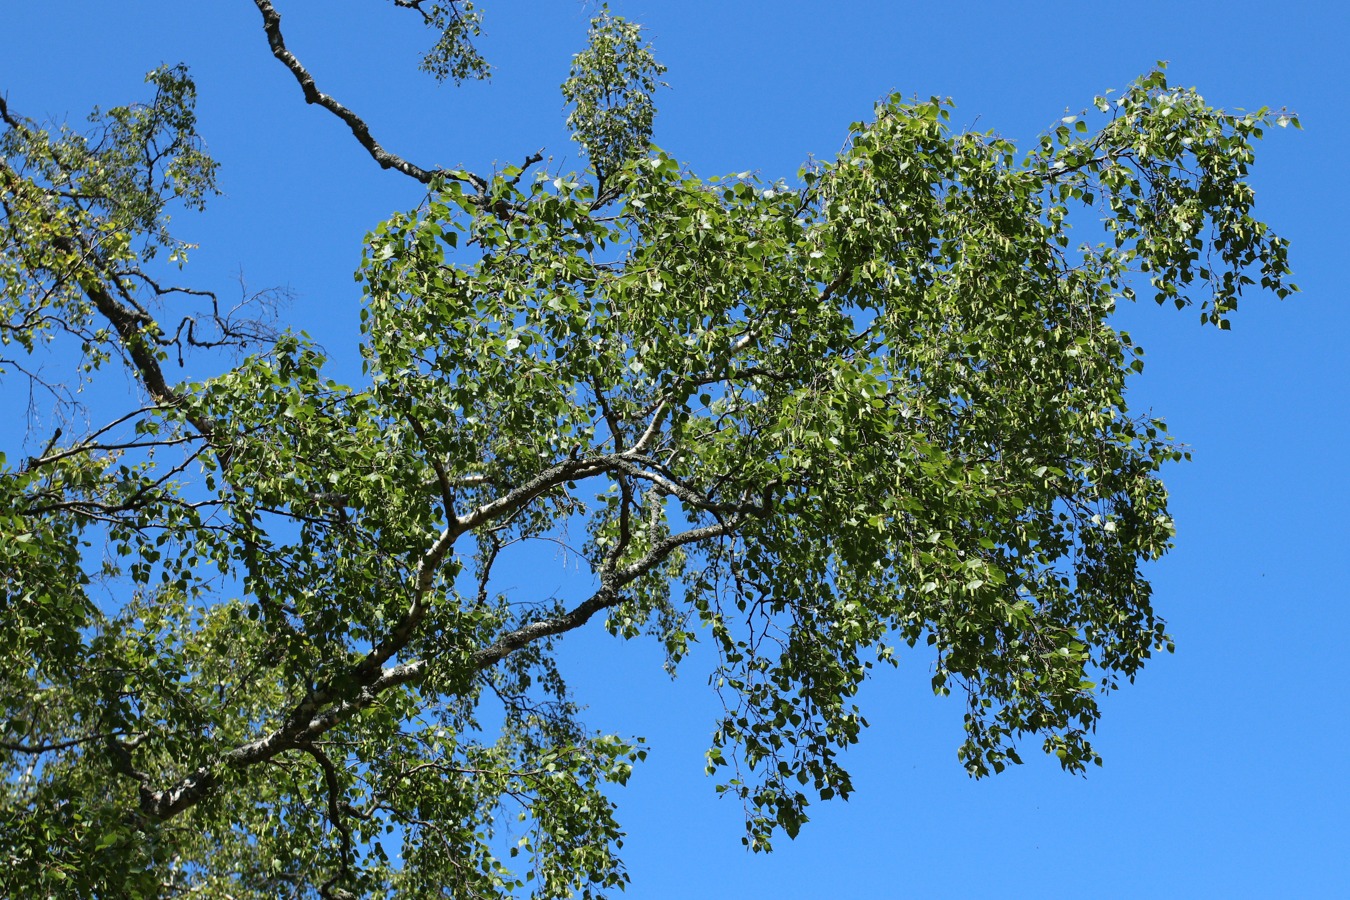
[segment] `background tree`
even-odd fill
[[[4,829],[16,863],[52,854],[29,889],[155,893],[190,886],[225,893],[503,892],[520,877],[503,862],[502,815],[522,810],[525,869],[543,897],[622,883],[606,783],[625,780],[640,747],[584,729],[549,654],[553,639],[602,614],[615,633],[655,632],[674,666],[702,628],[721,658],[715,678],[727,708],[708,761],[747,808],[747,841],[757,848],[802,824],[808,796],[848,795],[851,785],[837,758],[864,724],[851,700],[870,662],[893,659],[888,641],[933,646],[936,689],[969,696],[964,763],[977,776],[1017,760],[1017,739],[1033,734],[1072,771],[1097,760],[1086,738],[1098,715],[1096,699],[1167,642],[1137,565],[1164,550],[1171,530],[1156,469],[1179,454],[1156,419],[1131,417],[1122,399],[1135,348],[1104,319],[1138,285],[1223,327],[1245,284],[1288,292],[1283,244],[1251,218],[1245,166],[1267,115],[1226,115],[1153,73],[1099,107],[1095,126],[1065,120],[1025,157],[997,135],[950,132],[944,103],[885,101],[833,163],[807,167],[794,185],[697,178],[647,143],[657,66],[634,27],[602,13],[565,89],[592,176],[535,172],[542,158],[490,175],[422,168],[383,149],[357,115],[323,92],[284,43],[276,10],[258,0],[270,46],[313,102],[342,118],[377,162],[429,185],[426,204],[375,229],[362,269],[368,383],[350,389],[326,378],[318,347],[221,313],[213,296],[162,286],[154,255],[184,253],[165,226],[169,202],[201,203],[215,172],[196,141],[192,85],[181,69],[153,72],[151,102],[109,111],[91,136],[47,131],[4,108],[5,340],[25,351],[66,334],[78,340],[86,376],[118,358],[138,378],[147,404],[6,469],[8,784]],[[589,595],[512,605],[495,590],[494,566],[509,545],[573,532],[595,578]],[[481,74],[469,10],[402,2],[443,31],[427,66],[439,74]],[[173,386],[161,364],[190,347],[257,346],[264,350],[209,378]],[[1072,250],[1063,228],[1071,210],[1100,203],[1109,214],[1104,244]],[[157,302],[177,293],[207,301],[170,329]],[[119,594],[116,609],[99,608],[84,587],[100,578]]]

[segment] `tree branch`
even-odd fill
[[[333,690],[316,690],[299,703],[283,725],[265,736],[224,753],[214,765],[202,766],[172,787],[158,791],[142,790],[141,811],[158,821],[173,818],[202,800],[219,784],[222,768],[245,768],[273,758],[287,750],[300,748],[378,701],[380,696],[392,688],[419,681],[427,674],[430,660],[420,659],[384,668],[354,695],[337,703]],[[744,515],[670,536],[658,542],[638,560],[608,575],[594,594],[562,615],[529,623],[504,634],[492,644],[476,652],[470,657],[473,670],[483,671],[530,643],[579,628],[598,612],[622,602],[622,588],[656,568],[678,548],[730,534],[744,522]]]
[[[427,454],[428,461],[436,475],[447,523],[455,522],[456,516],[454,510],[454,492],[445,470],[434,449],[430,444],[423,428],[419,421],[409,413],[406,417]]]
[[[352,857],[352,837],[350,828],[344,819],[341,782],[336,766],[323,750],[312,742],[299,742],[297,748],[311,756],[318,764],[323,774],[327,795],[328,816],[331,824],[339,833],[341,840],[341,876],[349,876]],[[337,876],[326,883],[325,888],[329,889],[336,885]]]
[[[595,613],[621,602],[621,589],[651,571],[680,547],[729,534],[742,523],[743,518],[734,517],[724,521],[672,535],[658,542],[638,560],[602,579],[601,587],[589,598],[562,615],[529,623],[505,634],[490,646],[473,654],[473,665],[480,670],[487,668],[519,649],[540,639],[574,630],[585,624]]]
[[[487,182],[473,173],[438,169],[429,171],[384,149],[373,136],[367,123],[347,107],[318,89],[314,78],[293,53],[286,47],[281,30],[281,17],[269,0],[253,0],[262,15],[265,31],[272,54],[291,72],[301,87],[306,102],[326,109],[345,123],[361,145],[382,168],[391,168],[424,184],[429,184],[435,177],[439,176],[468,183],[481,194],[486,191]]]

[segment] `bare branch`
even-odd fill
[[[186,435],[177,437],[146,441],[133,441],[107,444],[84,441],[68,449],[52,454],[49,449],[42,457],[30,458],[28,466],[29,470],[74,456],[86,453],[104,453],[132,449],[141,449],[172,446],[202,440],[198,435]],[[53,442],[59,434],[58,428],[58,434],[53,436]]]
[[[0,121],[2,121],[11,128],[22,130],[24,127],[22,122],[12,115],[7,104],[6,98],[3,93],[0,93]]]
[[[475,605],[480,608],[486,607],[488,599],[488,586],[492,568],[503,546],[501,539],[496,532],[489,532],[487,536],[489,546],[481,561]]]
[[[391,168],[424,184],[429,184],[437,176],[468,183],[481,194],[486,190],[487,184],[482,178],[469,172],[425,169],[385,150],[374,138],[366,122],[331,96],[319,91],[313,77],[292,52],[286,47],[280,26],[281,18],[269,0],[253,0],[263,18],[264,27],[272,53],[294,76],[301,88],[307,103],[318,105],[332,113],[345,123],[359,142],[382,168]]]
[[[647,481],[657,486],[662,492],[676,497],[691,507],[707,511],[726,514],[758,509],[758,505],[743,503],[720,503],[712,500],[709,494],[695,490],[671,475],[656,471],[651,471],[626,460],[616,462],[616,468],[634,478]],[[644,458],[638,458],[653,468],[662,468],[657,461]]]
[[[424,23],[429,25],[433,23],[434,18],[421,7],[424,0],[392,0],[395,6],[397,7],[415,10],[422,16]]]

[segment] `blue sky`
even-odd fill
[[[1224,107],[1286,106],[1300,113],[1305,131],[1273,129],[1257,152],[1258,214],[1289,239],[1301,296],[1247,298],[1228,333],[1198,327],[1196,314],[1146,306],[1121,310],[1120,321],[1149,352],[1131,404],[1164,415],[1196,459],[1166,472],[1179,532],[1175,551],[1153,569],[1156,605],[1170,620],[1178,651],[1151,664],[1134,687],[1108,698],[1096,742],[1107,765],[1080,780],[1034,752],[1022,768],[972,783],[957,762],[960,703],[930,696],[926,656],[916,651],[868,685],[861,702],[873,726],[849,758],[858,791],[850,802],[818,805],[799,839],[762,858],[741,850],[739,808],[717,800],[701,766],[717,703],[695,667],[673,683],[661,671],[657,647],[586,634],[563,648],[565,666],[595,728],[646,735],[653,753],[619,798],[634,897],[1001,896],[1343,896],[1350,888],[1350,791],[1343,763],[1350,730],[1345,688],[1350,620],[1347,442],[1350,438],[1344,276],[1350,134],[1343,91],[1350,75],[1350,13],[1338,2],[1073,3],[735,2],[616,0],[615,11],[647,24],[672,88],[660,96],[655,140],[702,175],[748,170],[789,178],[808,155],[833,156],[851,123],[889,91],[955,98],[954,125],[997,130],[1020,142],[1167,59],[1171,78]],[[303,104],[293,80],[268,54],[257,11],[248,0],[80,2],[6,3],[0,85],[17,113],[78,119],[94,104],[111,106],[140,96],[142,74],[162,62],[188,62],[199,82],[201,129],[221,167],[224,196],[178,229],[200,245],[186,277],[229,293],[239,272],[253,289],[287,284],[295,294],[286,319],[321,340],[355,379],[358,289],[351,279],[366,230],[422,197],[418,184],[377,168],[333,117]],[[484,53],[498,68],[492,83],[442,88],[415,69],[428,38],[411,16],[376,0],[277,0],[291,46],[328,91],[366,117],[382,143],[422,165],[505,166],[542,147],[559,163],[581,164],[566,137],[558,87],[595,6],[572,0],[489,3]],[[520,572],[517,591],[550,591],[561,577],[543,560]],[[23,439],[9,422],[4,447]]]

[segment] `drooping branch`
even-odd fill
[[[453,522],[456,518],[453,487],[444,467],[433,448],[429,443],[424,429],[418,419],[411,414],[407,414],[407,418],[417,437],[427,454],[427,459],[435,473],[447,522]]]
[[[103,281],[90,274],[83,274],[79,280],[82,290],[102,316],[110,322],[117,333],[120,344],[128,355],[142,383],[155,403],[163,407],[179,407],[187,399],[169,385],[148,335],[158,330],[153,319],[116,298]],[[189,412],[186,417],[205,438],[212,438],[215,424],[199,414]]]

